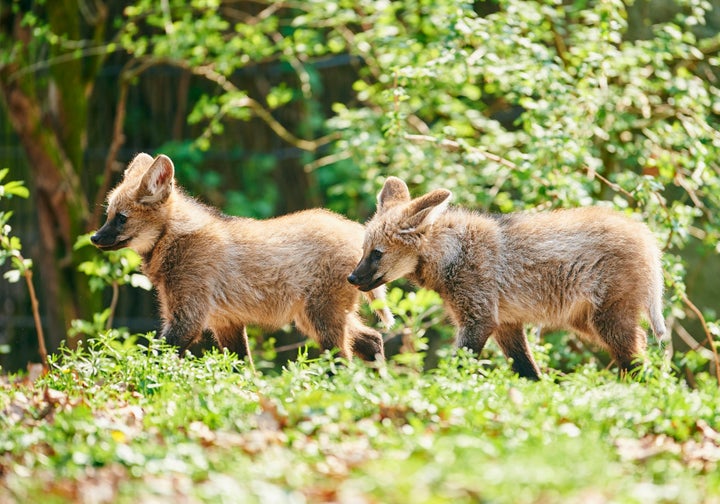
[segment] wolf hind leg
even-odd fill
[[[330,303],[326,298],[314,303],[308,304],[305,309],[294,321],[299,330],[316,341],[323,351],[338,348],[338,356],[348,359],[352,354],[347,335],[346,311]]]
[[[618,365],[622,375],[638,367],[637,359],[644,355],[647,342],[647,334],[638,323],[638,307],[630,303],[607,305],[594,313],[592,319],[592,325],[600,339]]]
[[[227,349],[229,352],[233,352],[241,359],[247,358],[248,364],[253,371],[255,370],[252,354],[250,347],[245,325],[238,326],[212,329],[218,345],[221,350]]]
[[[523,330],[522,324],[501,324],[496,330],[494,335],[497,342],[504,354],[508,359],[512,359],[512,368],[519,376],[533,380],[539,380],[540,376],[539,370],[530,350],[528,342]]]

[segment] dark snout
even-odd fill
[[[91,242],[97,247],[103,250],[116,250],[124,247],[128,240],[120,240],[120,230],[114,225],[112,221],[108,221],[97,231],[90,237]]]
[[[382,274],[378,278],[374,278],[378,271],[371,265],[367,259],[360,260],[360,262],[352,273],[347,278],[348,282],[357,287],[363,292],[369,291],[383,284],[384,280]]]

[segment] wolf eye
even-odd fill
[[[383,252],[377,249],[373,249],[370,253],[369,257],[371,261],[378,261],[382,258],[383,254]]]

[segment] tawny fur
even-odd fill
[[[192,199],[175,186],[173,162],[165,156],[154,158],[140,153],[126,169],[122,182],[108,194],[107,222],[91,239],[100,249],[132,248],[143,257],[142,268],[157,290],[163,322],[162,335],[182,353],[201,336],[203,330],[211,330],[220,347],[249,357],[245,325],[254,324],[268,328],[277,328],[294,321],[299,330],[319,343],[322,349],[338,348],[340,356],[349,357],[354,353],[367,360],[383,357],[383,342],[379,333],[363,324],[357,314],[359,292],[347,283],[346,277],[362,255],[363,226],[325,210],[308,210],[268,220],[229,217]],[[384,287],[368,293],[370,299],[384,297]],[[392,323],[392,316],[385,309],[380,315],[388,325]]]
[[[643,354],[646,344],[646,333],[639,324],[641,313],[647,314],[654,333],[660,338],[665,331],[662,309],[663,283],[660,252],[653,235],[645,225],[607,208],[593,207],[533,214],[483,215],[458,208],[447,208],[451,192],[440,188],[412,201],[407,187],[402,180],[390,176],[378,197],[378,212],[366,225],[363,257],[348,280],[363,289],[373,288],[400,277],[406,277],[418,285],[438,292],[458,330],[456,344],[479,353],[490,336],[494,336],[505,355],[513,360],[513,369],[522,376],[538,379],[539,372],[523,332],[523,323],[535,323],[548,327],[570,329],[607,348],[622,370],[630,370],[635,359]]]

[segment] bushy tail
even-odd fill
[[[647,307],[648,314],[651,327],[655,336],[658,340],[662,339],[666,332],[665,322],[662,311],[663,303],[663,298],[664,282],[661,264],[659,256],[655,263],[655,270],[653,273],[653,281]]]
[[[386,328],[390,328],[394,323],[394,316],[388,307],[386,305],[380,309],[376,309],[376,312]],[[371,302],[377,299],[386,300],[386,289],[385,284],[370,291],[363,293],[369,302]]]
[[[664,318],[662,312],[662,299],[653,299],[648,308],[650,322],[653,332],[658,340],[661,340],[665,334],[666,328]]]

